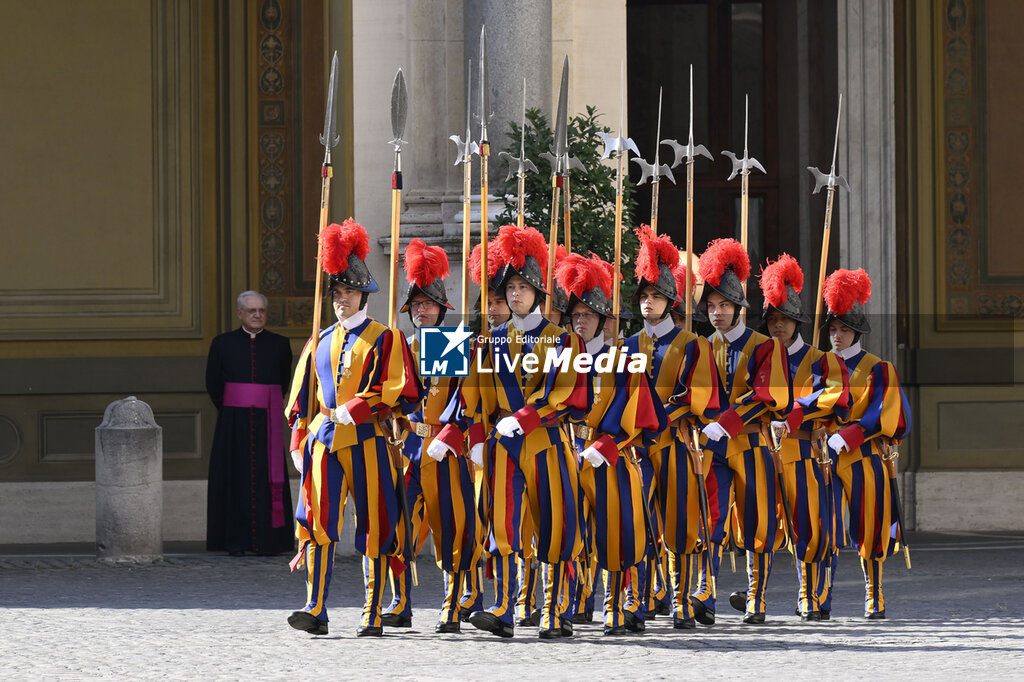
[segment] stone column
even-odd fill
[[[494,193],[495,183],[504,180],[507,171],[496,155],[508,142],[509,122],[521,120],[523,78],[526,78],[527,107],[539,107],[551,121],[552,84],[551,65],[552,15],[551,0],[464,0],[464,62],[473,59],[473,111],[477,114],[479,93],[479,43],[481,27],[486,24],[487,62],[491,118],[488,124],[489,141],[492,146],[489,179]],[[474,137],[480,129],[474,125]]]
[[[869,350],[888,360],[896,359],[895,171],[894,21],[892,3],[887,0],[838,0],[838,90],[844,94],[843,124],[840,133],[839,163],[853,190],[850,195],[841,194],[838,199],[840,266],[852,269],[863,267],[872,278],[872,296],[868,308],[873,332],[864,342]]]
[[[137,557],[154,557],[162,555],[162,428],[156,424],[150,405],[132,396],[107,405],[102,424],[95,430],[96,525],[97,555],[102,558]]]

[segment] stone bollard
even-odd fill
[[[162,555],[162,429],[155,422],[152,410],[148,404],[132,396],[107,405],[102,424],[95,431],[96,529],[97,556],[101,558],[124,558],[128,557],[151,558]]]

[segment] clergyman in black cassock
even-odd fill
[[[290,386],[292,355],[288,339],[263,328],[266,314],[265,299],[253,291],[239,296],[238,314],[243,323],[238,329],[218,336],[211,343],[206,372],[206,388],[218,411],[209,471],[207,511],[207,550],[240,553],[274,554],[294,551],[294,516],[286,465],[283,416],[283,396]]]

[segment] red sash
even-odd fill
[[[274,384],[263,384],[226,382],[223,403],[224,407],[251,408],[267,409],[267,458],[272,506],[272,527],[276,528],[283,527],[286,522],[283,500],[283,488],[285,481],[283,449],[284,445],[281,417],[283,413],[283,400],[281,386]]]

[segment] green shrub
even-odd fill
[[[598,132],[611,133],[611,129],[598,123],[599,115],[595,107],[587,105],[585,114],[578,114],[569,120],[567,134],[570,154],[579,159],[588,174],[571,171],[570,183],[571,205],[571,244],[573,252],[586,255],[591,251],[607,262],[614,263],[614,243],[616,168],[614,163],[602,162],[603,144]],[[553,149],[554,134],[543,114],[536,107],[526,111],[525,155],[539,168],[539,173],[528,173],[525,182],[525,223],[541,231],[547,240],[550,233],[550,213],[552,196],[551,167],[539,154]],[[633,230],[637,225],[634,186],[628,179],[629,164],[623,163],[622,273],[621,306],[629,308],[629,298],[635,289],[634,266],[638,243]],[[518,187],[515,175],[494,189],[503,194],[505,210],[498,216],[498,224],[516,224]],[[520,151],[521,130],[518,123],[511,122],[506,151],[518,158]],[[564,220],[560,214],[558,242],[564,244]]]

